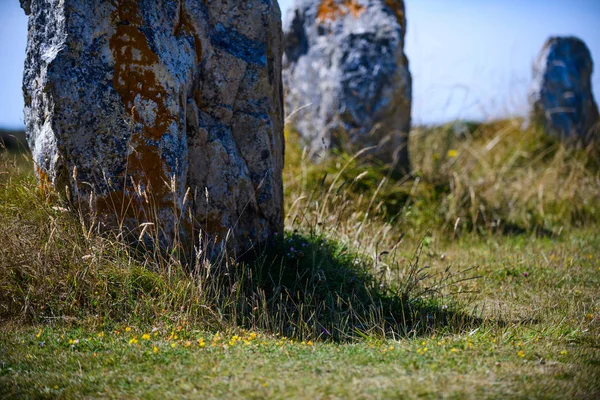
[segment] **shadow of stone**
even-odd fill
[[[437,331],[457,333],[473,329],[483,323],[482,319],[441,303],[441,299],[431,296],[423,296],[416,298],[401,285],[393,287],[371,271],[369,260],[350,251],[341,244],[326,240],[318,236],[288,234],[283,238],[274,240],[268,250],[256,254],[241,264],[249,266],[244,279],[234,279],[243,283],[245,309],[237,321],[243,325],[278,333],[282,335],[301,339],[314,338],[336,341],[350,341],[367,336],[393,338],[429,335]]]

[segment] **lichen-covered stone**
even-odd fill
[[[253,0],[244,2],[189,0],[22,0],[21,4],[29,17],[29,33],[23,85],[27,134],[39,179],[66,193],[75,203],[91,205],[91,210],[107,228],[123,227],[129,230],[157,238],[163,246],[173,245],[174,241],[197,246],[199,235],[214,259],[225,247],[239,254],[282,230],[283,113],[281,71],[282,37],[279,6],[275,0]]]
[[[532,106],[531,116],[533,121],[540,123],[549,134],[570,142],[588,143],[592,139],[598,139],[598,125],[599,117],[598,108],[593,96],[591,82],[591,77],[593,70],[593,63],[590,51],[582,40],[574,37],[551,37],[545,44],[533,68],[533,82],[530,94],[530,99]]]
[[[372,156],[386,163],[395,163],[395,171],[406,172],[409,168],[407,137],[410,126],[411,98],[411,78],[404,50],[404,40],[406,29],[405,7],[402,0],[296,0],[289,11],[284,24],[284,85],[286,89],[286,113],[291,124],[308,145],[312,154],[319,157],[323,149],[340,148],[351,153],[372,146],[377,147],[370,152]]]

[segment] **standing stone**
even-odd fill
[[[377,146],[370,153],[375,158],[386,163],[395,164],[394,170],[403,174],[409,170],[407,139],[410,127],[411,99],[411,78],[406,57],[403,50],[406,27],[405,8],[402,0],[296,0],[288,14],[284,26],[284,84],[286,88],[286,114],[294,129],[303,139],[313,155],[318,156],[322,149],[340,148],[348,152],[355,152],[370,146]]]
[[[105,228],[122,227],[138,235],[143,228],[147,239],[154,236],[164,248],[181,241],[188,250],[201,239],[213,260],[225,247],[238,255],[282,230],[282,175],[284,148],[281,68],[282,38],[279,6],[275,0],[253,0],[241,2],[220,0],[21,0],[22,7],[29,16],[28,42],[24,76],[25,123],[39,181],[66,193],[75,204],[88,205]]]
[[[558,137],[565,141],[586,143],[598,135],[598,128],[599,112],[592,93],[591,78],[593,70],[593,61],[589,50],[583,41],[574,37],[551,37],[545,44],[533,69],[533,83],[530,94],[530,100],[532,104],[532,120],[541,124],[548,134]]]

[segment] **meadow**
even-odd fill
[[[533,128],[524,128],[518,118],[480,124],[474,123],[415,128],[410,137],[412,175],[395,179],[365,153],[333,155],[317,164],[308,159],[294,132],[286,132],[286,165],[284,170],[286,233],[248,260],[224,259],[219,263],[128,245],[119,234],[101,234],[71,205],[36,182],[28,152],[0,151],[0,398],[357,398],[596,398],[600,396],[600,162],[596,148],[569,148]]]

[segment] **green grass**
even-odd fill
[[[74,397],[91,396],[152,398],[185,396],[243,398],[315,398],[328,397],[337,398],[452,397],[514,396],[531,397],[581,397],[598,391],[597,376],[593,371],[598,359],[581,348],[566,341],[562,344],[557,335],[546,335],[527,329],[510,329],[495,332],[492,327],[484,327],[469,336],[437,336],[411,340],[346,344],[317,343],[310,345],[272,337],[259,336],[247,344],[242,341],[231,345],[230,339],[219,340],[213,348],[213,335],[184,330],[178,334],[189,339],[178,341],[168,340],[169,332],[163,332],[144,341],[139,330],[119,333],[108,332],[100,339],[97,332],[51,329],[41,332],[15,332],[4,341],[10,350],[2,356],[9,361],[1,367],[2,381],[8,390],[4,395],[16,397]],[[201,348],[197,341],[199,337],[205,338],[205,347]],[[130,344],[132,337],[137,337],[138,343]]]
[[[188,268],[172,255],[145,254],[110,236],[99,235],[76,213],[68,212],[57,196],[38,190],[26,154],[0,153],[0,398],[162,397],[223,398],[574,398],[600,397],[600,174],[594,149],[570,149],[544,138],[539,132],[520,130],[520,121],[501,121],[473,126],[467,135],[458,138],[449,127],[416,130],[410,140],[415,175],[397,182],[386,176],[386,167],[368,164],[359,156],[337,155],[316,166],[308,162],[290,138],[286,158],[286,235],[254,261],[211,265],[201,261]]]

